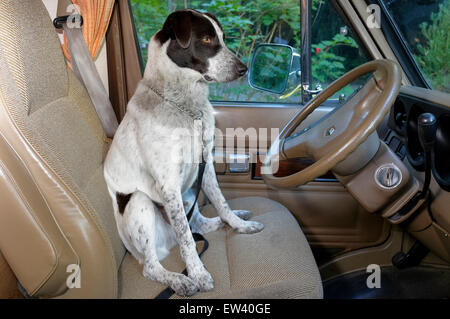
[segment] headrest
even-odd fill
[[[62,97],[67,96],[68,88],[68,80],[66,64],[61,49],[59,40],[47,11],[42,1],[30,0],[1,0],[0,5],[0,54],[3,54],[7,61],[12,75],[17,86],[25,107],[28,114],[35,112],[41,107]]]

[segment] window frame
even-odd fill
[[[412,85],[415,86],[428,89],[432,89],[414,58],[412,53],[394,19],[393,19],[384,3],[380,0],[366,0],[367,4],[374,4],[380,6],[380,13],[381,17],[380,24],[381,29],[390,47]]]
[[[131,10],[131,4],[130,0],[116,0],[114,5],[109,26],[105,36],[105,44],[107,53],[108,75],[109,97],[119,122],[122,120],[125,115],[128,102],[134,93],[137,86],[143,75],[143,68],[141,64],[141,52],[138,46],[139,43],[136,38],[136,33],[133,14]]]
[[[209,100],[213,107],[219,106],[222,107],[226,106],[233,107],[260,107],[293,108],[300,108],[307,104],[309,100],[304,98],[303,85],[302,86],[299,102],[279,103],[274,102],[234,101],[219,101]],[[341,8],[337,0],[330,0],[331,4],[334,8],[337,15],[339,15],[346,25],[352,32],[356,42],[368,52],[370,51],[359,37],[353,26],[349,21],[343,10]],[[141,49],[138,37],[136,31],[135,17],[132,10],[131,0],[127,0],[132,22],[133,24],[134,38],[139,57],[139,61],[142,75],[144,72],[145,66],[143,61]],[[306,6],[310,12],[312,9],[312,0],[299,0],[300,12],[300,28],[302,29],[303,14],[307,15],[308,12],[302,13],[302,4],[307,2],[310,4]],[[312,64],[311,53],[309,57],[306,61],[309,63],[301,63],[300,67],[303,75],[307,67],[308,67],[312,78]],[[338,100],[328,100],[321,104],[325,107],[337,107],[342,103]],[[311,34],[307,38],[308,43],[306,47],[309,47],[309,53],[312,47],[311,38]],[[301,53],[304,46],[302,34],[300,37],[300,47],[298,49]],[[306,32],[311,33],[311,24]],[[311,77],[311,82],[310,87],[314,84]],[[372,55],[368,59],[373,60]],[[308,57],[308,54],[304,56]]]

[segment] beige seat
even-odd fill
[[[86,91],[65,64],[58,39],[46,10],[40,0],[1,0],[0,5],[0,203],[0,249],[26,293],[33,297],[84,298],[153,298],[164,287],[143,277],[140,266],[126,252],[118,236],[111,205],[102,173],[102,161],[107,148],[104,132]],[[225,230],[207,234],[211,246],[202,258],[216,281],[216,288],[211,293],[198,294],[194,297],[322,298],[322,288],[320,276],[309,246],[295,219],[282,205],[263,198],[247,198],[231,200],[232,207],[252,210],[256,219],[267,225],[262,233],[251,235],[241,235]],[[170,269],[181,271],[184,267],[179,258],[178,251],[174,250],[163,262]],[[69,275],[80,269],[80,285],[75,281],[75,288],[68,289]],[[213,209],[205,207],[205,214],[214,214]]]
[[[226,229],[205,235],[211,245],[201,258],[215,279],[215,288],[212,292],[197,294],[193,298],[322,298],[322,286],[317,267],[306,239],[292,214],[282,205],[269,199],[254,197],[248,197],[229,200],[230,206],[234,209],[244,209],[251,210],[253,214],[253,219],[262,222],[266,228],[260,233],[249,235],[237,234],[230,230]],[[153,298],[166,287],[159,284],[142,280],[142,267],[134,258],[127,254],[119,272],[119,295],[123,298]],[[162,262],[170,270],[181,272],[185,267],[177,250],[175,247],[170,256]],[[203,213],[207,216],[216,216],[215,211],[210,205],[203,209]]]

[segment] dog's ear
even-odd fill
[[[188,48],[191,42],[192,34],[192,25],[191,20],[192,12],[188,10],[179,10],[181,11],[176,11],[169,15],[169,16],[164,24],[163,29],[171,34],[171,38],[175,37],[179,45],[184,49]]]

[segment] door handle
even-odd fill
[[[249,172],[250,168],[249,161],[249,155],[247,154],[230,154],[229,157],[229,169],[230,173],[245,173]]]

